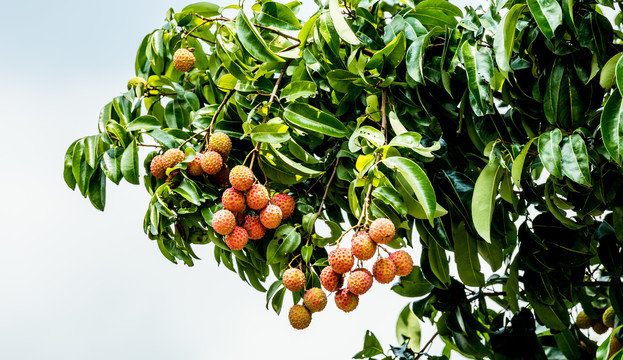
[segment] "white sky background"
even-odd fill
[[[366,328],[376,333],[385,348],[396,343],[394,329],[398,313],[410,300],[394,294],[388,285],[375,284],[354,312],[346,314],[336,309],[331,299],[325,311],[314,316],[311,326],[303,331],[292,330],[286,318],[292,300],[287,296],[281,316],[265,309],[265,295],[256,291],[223,266],[217,267],[213,257],[213,245],[195,246],[201,260],[193,268],[169,263],[142,231],[142,222],[149,198],[144,188],[123,182],[118,187],[108,181],[106,211],[102,213],[94,209],[88,200],[67,188],[62,179],[63,152],[74,139],[96,133],[99,108],[124,91],[127,80],[133,76],[136,50],[145,34],[160,26],[168,7],[181,10],[188,2],[171,0],[129,1],[38,1],[4,3],[0,58],[0,119],[2,126],[0,185],[0,233],[3,239],[0,254],[0,358],[13,360],[24,359],[90,359],[283,359],[348,359],[361,349]],[[422,336],[423,344],[435,331],[425,327]],[[453,1],[459,5],[475,2]]]

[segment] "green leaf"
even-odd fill
[[[343,123],[332,115],[307,104],[296,103],[292,103],[285,108],[284,116],[288,121],[297,127],[326,135],[334,137],[344,137],[348,134],[348,130]]]
[[[506,293],[506,298],[508,302],[510,310],[514,312],[518,312],[519,310],[518,295],[519,297],[519,265],[518,258],[516,255],[509,267],[509,273],[507,281],[504,285],[503,289]]]
[[[576,223],[568,218],[566,213],[556,206],[552,198],[557,196],[552,193],[553,182],[548,181],[545,186],[544,194],[544,198],[547,207],[551,214],[566,227],[575,230],[580,229],[586,226]]]
[[[286,288],[284,287],[277,291],[277,292],[272,299],[271,304],[271,306],[276,313],[279,314],[281,310],[285,293],[286,292]]]
[[[262,124],[255,126],[252,130],[250,135],[252,140],[258,142],[268,142],[272,144],[276,144],[285,142],[290,140],[290,135],[288,131],[289,127],[284,124],[276,124]]]
[[[412,15],[424,25],[433,26],[438,26],[442,28],[448,27],[452,28],[456,26],[458,22],[456,19],[457,17],[462,18],[463,16],[461,9],[446,0],[426,0],[417,4]]]
[[[430,41],[430,37],[439,32],[439,29],[434,29],[425,35],[417,37],[408,48],[406,58],[407,72],[411,78],[413,78],[415,82],[423,84],[425,83],[424,78],[424,53]]]
[[[332,22],[340,38],[349,44],[354,45],[358,45],[361,43],[344,18],[342,14],[342,11],[339,5],[339,0],[329,0],[329,10]]]
[[[565,176],[578,183],[587,186],[591,186],[591,179],[587,149],[583,138],[577,134],[573,134],[568,137],[564,138],[562,142],[562,148],[561,152],[562,156],[562,170]]]
[[[85,143],[86,137],[77,142],[74,146],[72,156],[72,172],[79,189],[83,196],[87,197],[88,184],[94,169],[89,164],[87,160]]]
[[[558,26],[562,24],[563,18],[562,9],[557,0],[527,0],[528,6],[540,30],[546,38],[551,39],[554,37],[554,33]]]
[[[411,304],[409,304],[403,308],[397,320],[396,329],[396,337],[399,344],[401,344],[408,340],[408,347],[416,353],[420,350],[420,345],[421,333],[419,321],[411,309]]]
[[[184,15],[197,13],[198,14],[205,17],[212,17],[217,16],[221,14],[222,8],[218,5],[212,3],[206,2],[197,2],[199,3],[194,3],[187,6],[183,8],[181,12],[175,15],[176,21],[180,21],[180,20]]]
[[[601,70],[599,83],[605,90],[609,90],[614,85],[616,80],[617,86],[620,90],[623,89],[620,84],[623,80],[623,71],[619,71],[621,56],[623,53],[617,53],[608,60]],[[621,73],[621,75],[618,74]]]
[[[236,18],[236,29],[237,35],[242,45],[252,57],[262,62],[268,63],[273,62],[283,62],[284,60],[273,52],[268,46],[265,41],[258,32],[253,24],[252,25],[242,9]]]
[[[281,89],[280,97],[288,102],[290,102],[298,98],[302,97],[306,98],[315,96],[317,92],[317,86],[314,82],[308,81],[293,81]]]
[[[284,259],[286,255],[291,254],[299,245],[301,241],[301,237],[294,227],[284,224],[279,227],[276,231],[273,238],[270,242],[266,251],[267,264],[274,264],[278,263]]]
[[[481,287],[485,285],[485,280],[484,276],[480,270],[480,264],[478,254],[477,240],[471,236],[467,230],[463,221],[462,220],[453,232],[455,260],[459,276],[463,283],[468,286]]]
[[[371,331],[367,330],[364,339],[364,343],[363,350],[356,354],[353,358],[356,359],[361,359],[370,358],[377,355],[385,353],[384,352],[381,345],[379,341],[376,337]]]
[[[614,91],[605,104],[600,120],[601,132],[605,148],[615,162],[621,165],[623,161],[623,103],[620,91]]]
[[[569,329],[565,329],[557,334],[554,334],[554,338],[558,347],[568,360],[578,360],[581,358],[582,354],[579,347],[574,338],[574,337]]]
[[[622,61],[620,57],[616,65],[616,81],[617,87],[620,93],[623,93],[623,59]],[[623,53],[619,53],[622,54],[623,54]]]
[[[509,64],[511,59],[515,40],[515,35],[517,31],[517,23],[525,8],[526,4],[516,4],[511,8],[509,12],[504,15],[498,26],[494,40],[493,46],[496,57],[496,62],[500,70],[504,72],[513,72]]]
[[[402,61],[405,55],[406,47],[406,40],[403,32],[400,32],[391,42],[382,49],[376,52],[370,59],[366,65],[366,69],[374,69],[382,65],[384,61],[388,61],[391,65],[392,68],[396,68]]]
[[[383,186],[373,189],[372,196],[381,200],[386,204],[390,206],[400,215],[404,217],[407,213],[407,209],[402,199],[401,194],[396,191],[393,187],[387,186]]]
[[[311,258],[313,251],[314,246],[312,245],[306,245],[301,248],[301,253],[302,257],[306,264],[308,264]]]
[[[67,186],[74,190],[76,185],[76,180],[73,173],[72,164],[73,154],[75,145],[79,141],[76,141],[70,145],[65,154],[64,159],[64,168],[63,173],[64,181],[66,182]]]
[[[154,116],[150,115],[144,115],[137,118],[131,122],[126,126],[126,131],[147,130],[158,129],[162,127],[160,120]]]
[[[124,178],[129,182],[133,184],[139,184],[139,169],[138,148],[137,143],[135,138],[131,143],[125,150],[122,156],[121,161],[121,172]]]
[[[542,133],[539,137],[538,146],[540,160],[549,173],[558,178],[561,179],[563,175],[562,170],[562,158],[561,149],[559,145],[562,140],[562,134],[559,128],[551,131]]]
[[[192,203],[196,205],[201,205],[201,199],[199,195],[198,190],[194,182],[190,180],[185,178],[178,186],[173,189],[173,191],[179,194],[187,200]]]
[[[413,191],[423,208],[431,225],[433,224],[433,220],[436,212],[436,196],[432,185],[426,174],[419,165],[409,159],[401,157],[391,157],[382,161],[382,163],[391,169],[396,170],[403,176],[409,186]]]
[[[359,80],[359,76],[352,73],[348,71],[340,69],[336,69],[327,73],[327,79],[331,87],[335,90],[342,93],[346,93],[348,92],[357,85],[354,85],[353,82]]]
[[[430,267],[435,276],[444,284],[450,284],[449,263],[446,254],[445,250],[435,241],[429,241],[428,252],[428,258],[430,265]]]
[[[429,294],[432,291],[433,287],[424,277],[420,267],[414,265],[412,272],[408,275],[404,277],[400,277],[398,282],[392,286],[391,290],[402,296],[407,297],[418,297]]]
[[[290,8],[282,4],[274,2],[265,2],[262,6],[259,14],[257,20],[259,24],[269,27],[288,30],[296,30],[301,29],[302,26],[296,16]]]
[[[513,163],[511,172],[513,181],[514,181],[515,185],[519,186],[524,165],[525,160],[528,152],[532,143],[537,139],[536,137],[528,141],[520,153],[515,159]]]
[[[89,199],[94,207],[100,211],[104,211],[106,199],[106,177],[101,169],[97,168],[93,174],[91,178],[89,183],[88,194]]]
[[[105,175],[112,181],[116,184],[120,184],[119,183],[123,177],[121,171],[121,159],[125,149],[119,148],[115,148],[107,150],[103,155],[101,163],[101,167]]]
[[[491,244],[491,223],[495,206],[495,200],[498,194],[498,186],[505,170],[500,166],[498,158],[490,161],[480,174],[475,184],[472,200],[472,213],[474,226],[479,235],[487,242]]]
[[[467,75],[470,103],[475,114],[479,116],[495,112],[492,105],[492,91],[490,86],[493,76],[493,61],[489,49],[480,49],[476,46],[472,46],[467,40],[461,47],[461,52]]]

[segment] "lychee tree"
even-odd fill
[[[151,196],[142,228],[167,259],[191,266],[198,259],[192,248],[213,243],[215,259],[257,290],[267,293],[267,305],[280,313],[287,291],[294,295],[288,319],[295,328],[305,328],[327,304],[327,291],[343,311],[352,311],[374,282],[389,283],[398,295],[414,299],[400,314],[397,327],[403,343],[385,354],[373,333],[366,332],[364,347],[355,358],[446,359],[452,350],[470,358],[519,359],[622,359],[623,265],[623,71],[620,3],[609,0],[500,0],[483,7],[461,9],[446,0],[327,1],[311,16],[297,17],[301,2],[260,2],[224,7],[205,2],[188,5],[179,12],[168,11],[164,25],[143,38],[135,60],[136,77],[128,82],[128,91],[105,105],[99,114],[98,133],[73,142],[65,155],[64,178],[70,188],[79,190],[96,208],[104,211],[107,181],[143,184]],[[443,354],[427,355],[428,341],[421,349],[415,326],[417,319],[433,322],[446,346]],[[594,336],[614,328],[600,345]],[[615,10],[614,22],[602,14],[607,9]],[[491,270],[486,278],[481,267],[486,263]]]

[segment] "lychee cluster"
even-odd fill
[[[325,308],[327,303],[327,297],[323,290],[317,287],[314,287],[307,290],[303,297],[303,305],[294,305],[289,312],[289,320],[291,325],[296,329],[303,329],[309,326],[312,318],[312,313],[319,312]],[[282,282],[285,288],[293,292],[296,292],[304,289],[306,280],[305,274],[299,268],[289,268],[282,274]]]
[[[606,333],[610,328],[614,328],[615,318],[615,312],[612,306],[609,306],[602,314],[601,318],[597,319],[593,319],[586,314],[583,310],[577,315],[575,324],[578,328],[583,329],[587,329],[591,328],[595,333],[600,335]]]

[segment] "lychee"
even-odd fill
[[[348,288],[353,294],[358,295],[362,295],[366,293],[370,289],[373,284],[373,277],[369,270],[363,268],[359,268],[350,273],[348,279]]]
[[[575,324],[581,329],[586,329],[590,328],[594,325],[596,321],[592,319],[583,311],[582,311],[577,315]]]
[[[366,231],[360,231],[355,235],[351,241],[351,246],[353,255],[357,258],[361,260],[366,260],[371,259],[374,255],[377,249],[377,245],[370,237]]]
[[[270,229],[274,229],[278,227],[281,223],[282,215],[280,208],[274,205],[267,205],[260,213],[260,221],[266,228]]]
[[[230,172],[229,168],[227,164],[223,164],[223,166],[220,171],[213,176],[213,182],[220,188],[225,188],[229,186],[229,172]]]
[[[623,348],[622,344],[621,343],[616,336],[617,332],[613,332],[610,338],[609,349],[606,359],[609,359],[619,351]]]
[[[336,248],[329,253],[328,258],[329,263],[331,267],[334,271],[338,273],[343,274],[351,270],[354,264],[354,258],[350,249],[346,248]]]
[[[342,275],[336,272],[329,266],[326,266],[321,272],[320,277],[320,281],[322,285],[327,291],[332,292],[336,290],[340,287],[340,282]]]
[[[224,208],[234,213],[237,213],[245,210],[246,207],[245,202],[245,197],[243,193],[238,191],[233,188],[228,188],[223,192],[222,197],[222,203]]]
[[[293,197],[287,194],[275,194],[270,201],[270,203],[279,207],[282,211],[283,219],[289,218],[294,211],[296,205],[295,201]]]
[[[614,328],[615,312],[612,306],[609,306],[605,311],[602,316],[602,320],[603,324],[610,328]]]
[[[359,297],[351,292],[350,290],[346,289],[341,289],[336,292],[335,297],[335,302],[337,307],[345,312],[349,312],[354,310],[357,306],[359,301]]]
[[[141,85],[144,86],[147,84],[145,80],[143,78],[139,77],[135,77],[131,79],[130,79],[127,84],[127,89],[130,90],[135,87],[137,87]]]
[[[268,191],[264,185],[258,184],[253,184],[246,194],[246,202],[249,207],[254,210],[260,210],[266,207],[270,199]]]
[[[153,176],[159,179],[163,179],[166,178],[166,168],[164,165],[164,156],[162,155],[156,155],[152,160],[150,164],[150,169]]]
[[[306,279],[304,273],[300,269],[296,268],[289,268],[283,273],[282,280],[283,283],[286,288],[287,289],[293,292],[299,291],[304,287]]]
[[[220,154],[213,151],[209,151],[202,155],[201,166],[204,172],[210,175],[214,175],[218,173],[221,169],[223,164],[223,160]]]
[[[187,72],[191,70],[194,66],[195,62],[195,56],[187,49],[180,48],[174,53],[173,60],[173,64],[175,68],[179,71],[183,72]]]
[[[194,176],[200,176],[204,174],[204,172],[201,166],[201,159],[203,155],[202,153],[196,153],[195,157],[192,161],[187,164],[187,171],[189,175]]]
[[[312,313],[322,311],[325,307],[327,303],[327,297],[325,293],[318,287],[314,287],[306,291],[303,299],[305,305]]]
[[[208,149],[214,151],[218,152],[223,158],[227,157],[232,147],[232,143],[230,137],[224,133],[218,132],[211,135],[209,139],[208,145]]]
[[[163,158],[163,165],[165,169],[171,168],[181,162],[185,159],[185,153],[182,151],[178,149],[169,149],[164,153]]]
[[[245,191],[249,189],[253,184],[254,179],[253,172],[247,167],[242,165],[238,165],[231,169],[229,176],[229,180],[232,186],[236,189],[240,191]]]
[[[235,226],[235,227],[231,233],[225,236],[225,241],[228,247],[233,250],[240,250],[244,248],[248,242],[248,235],[245,229],[239,226]]]
[[[396,268],[393,262],[388,258],[379,258],[373,266],[373,270],[374,278],[380,283],[386,284],[392,281],[396,274]]]
[[[609,330],[609,327],[599,321],[594,324],[593,324],[592,328],[594,332],[600,335],[603,334]]]
[[[248,234],[250,239],[257,240],[263,238],[267,230],[261,223],[259,216],[249,215],[245,217],[243,225]]]
[[[413,260],[411,256],[407,252],[403,250],[399,250],[391,254],[389,258],[394,264],[396,268],[396,276],[407,276],[412,272],[413,268]]]
[[[301,305],[294,305],[290,310],[288,315],[290,323],[294,329],[304,329],[308,327],[311,321],[312,317],[311,313],[305,306]]]
[[[371,223],[368,233],[372,240],[379,244],[385,244],[390,242],[394,238],[395,234],[395,228],[393,223],[387,218],[378,218]]]
[[[225,209],[217,211],[213,216],[212,221],[212,227],[218,234],[223,235],[227,235],[233,231],[236,226],[236,219],[234,214],[228,210]]]

